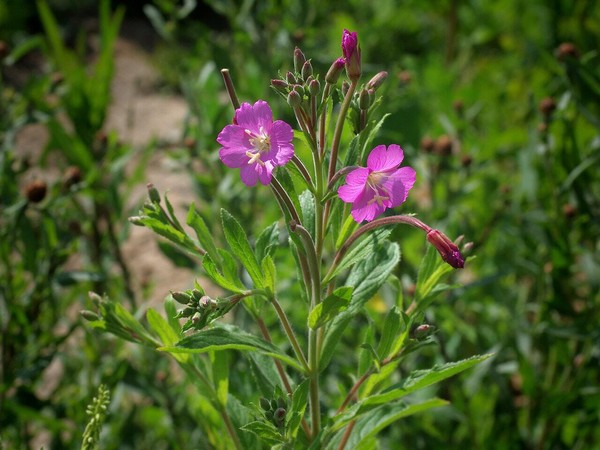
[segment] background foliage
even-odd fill
[[[178,381],[169,362],[149,349],[132,347],[82,326],[77,310],[91,307],[86,291],[106,292],[135,313],[145,293],[131,291],[120,248],[126,236],[128,211],[124,200],[132,186],[144,182],[144,162],[153,147],[131,148],[103,131],[114,40],[122,19],[144,18],[161,38],[151,54],[164,80],[163,88],[185,96],[191,113],[180,135],[191,145],[172,149],[167,156],[188,169],[196,190],[198,212],[210,224],[224,206],[251,232],[260,230],[276,218],[259,189],[247,190],[216,158],[215,134],[230,120],[231,111],[220,95],[219,67],[229,67],[241,99],[275,98],[267,81],[291,69],[293,47],[298,45],[322,73],[340,53],[339,38],[343,28],[358,31],[367,75],[389,71],[381,112],[391,112],[375,143],[401,142],[410,164],[418,170],[417,189],[403,208],[455,235],[463,234],[477,256],[457,278],[464,287],[450,292],[426,312],[427,322],[435,326],[437,346],[406,360],[399,370],[404,371],[490,352],[496,356],[466,374],[441,384],[436,394],[452,402],[448,406],[407,419],[382,432],[381,448],[592,448],[600,439],[600,326],[600,135],[600,12],[593,1],[408,1],[346,2],[344,9],[329,2],[208,0],[190,9],[191,2],[154,1],[141,10],[132,4],[96,6],[94,2],[6,3],[0,5],[1,108],[0,123],[0,324],[2,331],[0,386],[0,444],[6,448],[26,448],[43,431],[51,448],[77,448],[87,422],[85,408],[102,382],[112,390],[110,410],[101,438],[103,448],[207,448],[210,439],[194,419],[205,406],[197,393]],[[402,261],[396,273],[405,295],[411,295],[424,246],[422,236],[403,230],[393,232],[402,249]],[[15,135],[28,123],[44,123],[53,139],[38,161],[25,161],[15,151]],[[51,167],[62,170],[38,201],[27,182],[30,169]],[[84,17],[97,17],[101,49],[92,62],[80,26]],[[380,320],[395,294],[382,289],[369,304],[364,320]],[[59,359],[66,369],[50,393],[40,394],[46,368]],[[334,376],[343,379],[355,375],[355,360],[338,360]],[[32,55],[43,60],[42,70],[30,70],[25,78],[15,76],[15,70],[26,70]],[[351,348],[369,338],[358,333],[344,335],[342,344]],[[124,169],[129,158],[142,158],[135,176],[126,176]],[[278,116],[293,121],[284,102],[272,102]],[[75,254],[82,261],[75,272],[67,263]],[[242,371],[229,382],[244,385]],[[199,161],[206,170],[192,171],[192,161]],[[211,232],[223,243],[219,226]],[[53,23],[49,10],[62,20]]]

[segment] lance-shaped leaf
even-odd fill
[[[221,209],[221,216],[225,237],[233,253],[240,261],[247,271],[256,287],[261,288],[265,285],[260,267],[243,229],[237,220],[228,212],[224,209]]]
[[[193,228],[200,243],[215,262],[219,262],[220,260],[218,252],[206,223],[195,209],[194,203],[192,203],[189,208],[186,223]]]
[[[308,324],[310,328],[315,329],[319,328],[324,324],[333,319],[342,311],[346,309],[351,299],[353,288],[351,287],[340,287],[334,291],[331,295],[326,298],[311,311],[308,318]]]
[[[409,404],[399,402],[381,405],[374,409],[367,415],[360,418],[356,423],[344,448],[359,450],[367,450],[371,448],[372,443],[371,438],[388,426],[400,419],[434,408],[447,405],[447,401],[438,398],[434,398],[419,403]],[[328,444],[326,449],[337,449],[346,430],[340,430]]]
[[[301,372],[303,371],[302,366],[293,358],[284,353],[276,346],[253,335],[240,330],[236,327],[224,325],[199,332],[186,337],[181,340],[174,346],[162,347],[158,350],[174,353],[205,353],[210,351],[231,350],[257,351],[282,361]]]
[[[334,430],[341,427],[347,423],[360,417],[368,412],[370,417],[372,411],[381,405],[396,401],[415,391],[432,385],[468,369],[492,356],[490,353],[486,355],[479,355],[463,360],[435,366],[431,369],[415,371],[403,382],[390,387],[384,392],[380,394],[370,396],[359,402],[341,414],[334,418]]]
[[[362,261],[355,265],[347,279],[346,284],[354,287],[350,304],[347,309],[336,316],[329,326],[326,334],[319,366],[322,370],[327,366],[335,351],[336,346],[340,339],[342,334],[352,318],[360,311],[363,306],[377,291],[385,282],[400,259],[400,250],[398,245],[394,243],[386,243],[386,245],[380,245],[371,257]]]

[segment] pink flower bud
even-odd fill
[[[325,78],[326,83],[331,84],[335,84],[339,78],[342,71],[345,66],[345,58],[338,58],[333,62],[326,75]]]
[[[433,229],[427,233],[427,239],[436,249],[440,254],[443,260],[454,268],[464,268],[464,259],[456,245],[446,236],[438,230]]]
[[[361,77],[361,64],[360,47],[358,44],[357,32],[349,32],[345,28],[342,37],[342,49],[346,65],[346,70],[349,80],[356,81]]]

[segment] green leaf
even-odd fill
[[[174,345],[179,339],[178,335],[164,318],[154,309],[151,308],[147,310],[146,315],[147,320],[150,327],[159,337],[163,345],[168,346]],[[183,354],[173,354],[173,357],[179,362],[184,363],[189,359],[189,355]]]
[[[188,236],[175,228],[169,224],[164,222],[157,217],[151,217],[147,215],[130,218],[130,220],[137,225],[141,225],[151,229],[156,233],[192,253],[198,255],[203,256],[203,254],[198,248],[195,242]]]
[[[316,306],[310,313],[308,319],[308,326],[313,329],[317,329],[337,316],[342,311],[346,309],[350,302],[353,289],[352,287],[341,287],[336,289],[333,293]]]
[[[222,406],[226,408],[229,388],[229,374],[230,352],[224,351],[216,351],[214,352],[210,352],[210,359],[212,364],[213,380],[216,393],[217,399]]]
[[[390,234],[392,230],[388,228],[379,228],[363,239],[350,250],[347,253],[339,264],[335,271],[327,276],[323,281],[324,284],[328,282],[342,271],[372,255],[376,248],[381,247],[385,240]]]
[[[301,423],[306,408],[308,403],[307,400],[310,383],[310,379],[306,379],[293,391],[292,402],[290,412],[289,410],[287,418],[289,434],[293,437],[295,437]]]
[[[322,370],[327,366],[335,352],[336,347],[346,327],[354,316],[359,313],[362,307],[377,291],[385,282],[400,259],[400,250],[398,244],[392,243],[385,246],[379,246],[371,257],[362,261],[355,265],[347,279],[346,284],[354,287],[351,301],[347,309],[339,314],[330,324],[326,333],[319,366]]]
[[[386,403],[399,399],[419,389],[432,385],[464,371],[493,356],[492,354],[474,356],[460,361],[437,365],[430,369],[416,371],[410,374],[406,380],[389,388],[382,394],[370,396],[361,403],[366,407]]]
[[[277,370],[275,363],[273,359],[260,353],[254,352],[248,352],[244,354],[250,362],[252,370],[252,374],[256,385],[260,393],[265,397],[271,396],[276,388],[282,389],[283,387],[280,376]]]
[[[272,258],[268,255],[263,258],[261,265],[265,284],[265,288],[269,288],[271,292],[275,293],[276,275],[276,267],[274,263]]]
[[[190,206],[186,220],[187,225],[193,228],[200,243],[203,248],[211,257],[216,262],[220,262],[220,258],[210,232],[203,219],[195,209],[194,202]]]
[[[278,347],[251,334],[245,332],[235,327],[222,325],[221,326],[199,332],[186,337],[181,340],[174,346],[158,348],[159,350],[174,353],[205,353],[211,351],[227,350],[231,349],[236,350],[256,351],[280,360],[301,372],[303,371],[302,366],[293,358],[282,352]]]
[[[345,448],[369,450],[370,439],[391,424],[401,419],[430,409],[447,405],[448,401],[437,398],[433,398],[419,403],[407,404],[401,402],[381,405],[371,411],[368,416],[361,417],[356,423],[346,444]],[[327,449],[337,449],[346,430],[340,430],[328,445]],[[348,422],[344,422],[335,426],[332,430],[337,430]]]
[[[425,300],[431,300],[436,293],[440,291],[434,291],[434,289],[444,275],[448,274],[453,270],[451,266],[440,259],[438,254],[433,246],[429,246],[419,268],[417,282],[415,292],[415,302],[422,308],[426,305],[419,305],[425,302]]]
[[[371,145],[373,141],[379,132],[385,121],[391,114],[387,112],[377,123],[374,122],[370,122],[360,135],[362,141],[361,144],[361,150],[360,154],[359,165],[367,162],[365,156]]]
[[[214,282],[223,288],[235,293],[241,293],[246,290],[237,279],[233,279],[225,276],[220,273],[210,255],[208,253],[204,256],[202,264],[207,276]]]
[[[341,228],[336,240],[336,248],[340,248],[346,240],[358,226],[358,224],[350,214],[349,214]]]
[[[381,337],[377,351],[381,358],[385,358],[390,355],[390,351],[393,343],[396,340],[399,333],[402,328],[402,322],[400,312],[400,310],[395,306],[389,310],[389,311],[385,318]]]
[[[345,156],[344,163],[343,167],[351,166],[360,165],[359,157],[360,155],[360,134],[354,136],[349,145]]]
[[[309,190],[305,190],[300,194],[299,199],[300,204],[302,213],[302,223],[303,225],[314,239],[315,233],[315,201],[313,195]]]
[[[265,256],[269,255],[271,256],[275,247],[277,246],[279,238],[279,225],[277,221],[270,225],[270,226],[263,230],[256,240],[255,245],[255,251],[256,257],[258,261],[262,261]]]
[[[254,434],[259,437],[262,441],[271,446],[285,442],[285,439],[273,424],[261,421],[253,421],[241,427],[242,430],[250,432]]]
[[[262,288],[264,285],[264,280],[258,263],[242,227],[232,215],[224,209],[221,209],[221,216],[225,237],[233,253],[240,261],[246,269],[252,280],[257,288]]]
[[[374,295],[385,282],[388,277],[400,260],[400,249],[398,244],[386,242],[385,244],[381,244],[373,250],[373,254],[368,258],[364,259],[353,268],[347,279],[345,284],[354,287],[351,304],[349,308],[356,312]]]

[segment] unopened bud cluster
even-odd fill
[[[271,80],[271,86],[282,95],[286,97],[289,104],[293,107],[299,107],[304,101],[317,96],[320,92],[321,88],[319,80],[314,77],[312,63],[308,60],[300,49],[296,48],[294,52],[294,72],[288,71],[283,78]]]
[[[202,291],[198,289],[194,289],[183,292],[179,291],[171,293],[173,300],[185,307],[178,312],[176,319],[184,318],[188,320],[182,329],[186,331],[193,328],[199,330],[203,328],[211,322],[225,314],[230,308],[230,301],[214,299],[208,296]]]
[[[283,428],[285,425],[285,421],[288,407],[285,398],[281,397],[274,399],[269,400],[263,397],[262,396],[259,400],[260,409],[261,408],[266,419],[272,423],[278,428]]]

